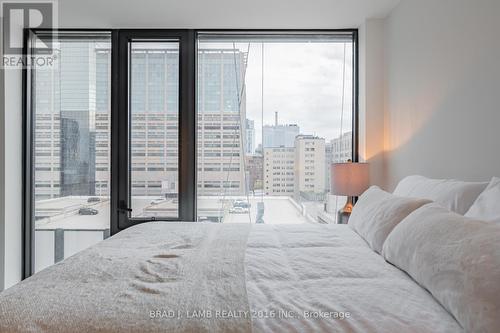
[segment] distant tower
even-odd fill
[[[295,137],[300,134],[300,129],[298,125],[294,124],[279,124],[278,111],[275,111],[275,121],[274,125],[263,125],[263,148],[282,147],[294,147]]]

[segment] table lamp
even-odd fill
[[[331,169],[331,192],[336,195],[343,196],[347,196],[347,201],[344,207],[339,212],[339,214],[351,214],[354,203],[354,198],[362,194],[369,186],[369,163],[355,163],[349,161],[345,163],[333,163]]]

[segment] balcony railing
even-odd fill
[[[35,229],[35,271],[39,271],[60,261],[103,240],[110,236],[110,229],[70,229],[56,228],[54,229]]]

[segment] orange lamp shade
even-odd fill
[[[338,163],[332,164],[331,171],[331,193],[336,195],[347,196],[360,196],[369,186],[369,163],[358,163],[348,162],[346,163]]]

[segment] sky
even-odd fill
[[[255,121],[256,135],[256,147],[261,141],[261,131],[262,125],[274,125],[274,114],[277,110],[280,124],[299,124],[302,134],[313,134],[330,140],[339,136],[341,132],[341,124],[343,85],[343,71],[345,71],[343,133],[349,131],[351,126],[352,100],[352,44],[346,44],[337,42],[323,43],[284,43],[268,42],[264,44],[264,54],[262,54],[262,43],[235,43],[242,52],[248,52],[248,65],[246,71],[246,117]],[[229,48],[233,47],[232,41],[224,45]],[[262,71],[262,57],[263,55],[264,71]],[[264,87],[264,93],[262,96],[262,83]],[[345,68],[344,65],[344,49],[345,51]],[[262,103],[264,112],[262,118]]]

